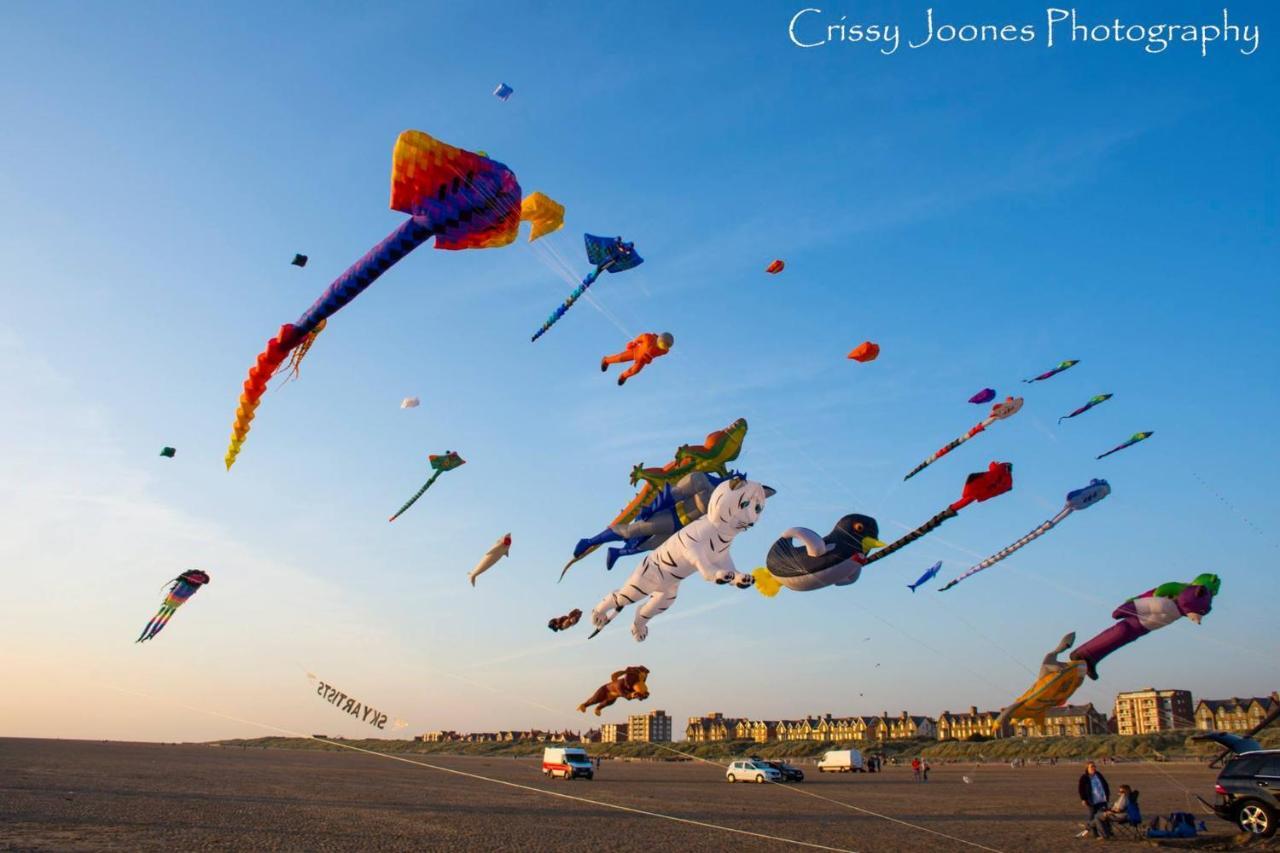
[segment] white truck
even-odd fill
[[[580,777],[591,780],[594,776],[592,761],[583,748],[567,747],[546,747],[544,751],[542,766],[542,772],[553,778],[557,777],[569,780]]]
[[[828,751],[818,763],[819,772],[864,772],[864,765],[862,756],[859,750],[855,749]]]

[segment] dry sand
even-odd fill
[[[819,775],[810,767],[800,786],[727,784],[722,769],[699,763],[605,762],[595,781],[549,781],[534,760],[425,756],[411,759],[540,789],[532,792],[364,754],[204,746],[0,739],[0,849],[9,850],[504,850],[680,851],[806,849],[791,845],[545,795],[548,791],[840,849],[862,851],[972,851],[957,838],[1000,851],[1055,851],[1099,848],[1144,849],[1121,840],[1107,845],[1075,839],[1082,811],[1074,793],[1080,766],[1010,768],[1006,765],[936,766],[928,784],[913,783],[909,770],[894,768],[877,775]],[[1127,782],[1140,790],[1147,815],[1179,810],[1201,811],[1186,789],[1210,799],[1215,772],[1200,764],[1120,765],[1102,768],[1113,787]],[[1229,825],[1206,815],[1211,833],[1229,835]],[[853,806],[905,821],[909,826],[854,810]]]

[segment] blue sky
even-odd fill
[[[999,707],[1024,690],[1044,651],[1069,629],[1091,637],[1121,601],[1160,582],[1218,571],[1224,591],[1202,627],[1179,623],[1115,655],[1077,696],[1109,708],[1115,691],[1149,686],[1189,688],[1199,697],[1266,693],[1280,682],[1275,478],[1277,207],[1274,12],[1262,3],[1231,5],[1233,19],[1263,27],[1259,52],[1181,44],[1151,56],[1137,45],[951,44],[883,56],[862,44],[800,50],[787,40],[787,20],[806,4],[385,4],[359,11],[337,5],[11,5],[0,41],[0,252],[6,260],[1,336],[0,629],[11,701],[0,706],[0,730],[15,735],[190,739],[260,733],[251,726],[182,710],[181,704],[308,732],[364,733],[314,696],[307,670],[420,729],[585,726],[573,708],[615,668],[647,664],[653,698],[605,717],[663,707],[678,718],[710,710],[764,717]],[[764,597],[691,580],[641,646],[626,633],[630,615],[587,644],[585,626],[552,636],[546,619],[594,603],[626,578],[593,559],[554,582],[576,539],[599,530],[632,495],[626,475],[740,416],[752,425],[738,467],[778,490],[758,526],[733,546],[738,568],[752,569],[785,527],[826,529],[848,511],[877,516],[888,540],[939,511],[993,458],[1015,463],[1015,491],[966,512],[845,589]],[[570,287],[529,244],[459,254],[418,249],[333,320],[294,383],[268,394],[233,473],[221,464],[240,383],[266,339],[403,218],[386,207],[391,145],[406,127],[490,154],[567,207],[566,229],[543,241],[585,274],[581,232],[627,235],[647,260],[635,271],[605,278],[536,346],[527,339]],[[949,578],[1057,512],[1065,493],[1101,475],[1114,494],[998,567],[944,595],[903,586],[939,558]],[[964,401],[983,385],[1027,396],[1026,408],[905,484],[901,475],[984,414]],[[596,365],[639,331],[674,332],[676,350],[621,390]],[[214,578],[154,643],[133,646],[167,579],[196,566]],[[1100,21],[1214,23],[1221,5],[1111,3],[1080,10]],[[468,459],[393,526],[384,519],[426,478],[426,456],[449,448]],[[926,4],[815,4],[826,13],[920,28]],[[944,10],[954,21],[1044,23],[1035,4],[957,4]],[[514,533],[513,555],[469,588],[465,573],[503,532]],[[880,360],[860,366],[843,355],[864,338],[882,344]],[[1152,441],[1099,462],[1093,456],[1146,428]],[[1102,391],[1115,399],[1059,427],[1055,419]],[[1045,384],[1018,383],[1068,357],[1082,364]],[[489,95],[500,80],[516,88],[506,104]],[[761,272],[775,256],[788,264],[779,277]]]

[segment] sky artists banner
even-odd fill
[[[337,688],[319,679],[313,674],[307,673],[309,679],[318,682],[317,695],[344,712],[360,719],[379,729],[384,729],[389,719],[388,715],[344,693]],[[397,719],[392,728],[401,728],[408,724]]]

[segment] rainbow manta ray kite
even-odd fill
[[[967,578],[990,567],[1046,533],[1076,510],[1086,509],[1108,496],[1112,490],[1106,480],[1093,479],[1088,486],[1067,493],[1065,506],[1052,518],[1044,522],[1028,534],[967,570],[961,575],[941,587],[940,591],[946,591]]]
[[[429,463],[434,472],[422,487],[394,514],[387,521],[392,522],[410,508],[431,486],[442,473],[455,469],[466,463],[455,451],[446,451],[445,455],[428,455]]]
[[[176,610],[202,586],[210,581],[209,575],[202,570],[192,570],[184,573],[172,581],[166,598],[156,615],[149,622],[135,642],[142,642],[154,638],[168,623]]]
[[[986,419],[972,427],[966,434],[950,442],[914,468],[903,479],[908,480],[938,459],[947,454],[963,443],[982,432],[996,421],[1010,417],[1018,412],[1023,404],[1023,398],[1007,397],[1005,401],[995,404]]]
[[[1030,379],[1024,379],[1023,383],[1031,383],[1046,380],[1070,368],[1079,363],[1079,360],[1065,360],[1054,368]]]
[[[585,244],[588,260],[596,266],[571,293],[569,297],[550,314],[538,331],[533,334],[530,342],[535,342],[553,326],[596,280],[602,272],[617,273],[632,269],[644,261],[635,251],[633,243],[624,242],[621,237],[607,238],[584,233]]]
[[[436,248],[450,250],[507,246],[516,239],[520,220],[534,221],[532,239],[560,225],[553,219],[558,208],[561,223],[564,209],[538,192],[522,200],[521,189],[514,174],[503,164],[480,155],[445,144],[420,131],[404,131],[397,140],[393,155],[390,208],[410,215],[408,219],[336,279],[294,323],[283,325],[259,356],[244,383],[224,463],[229,471],[245,440],[266,385],[295,349],[309,346],[328,318],[350,302],[402,258],[434,236]]]

